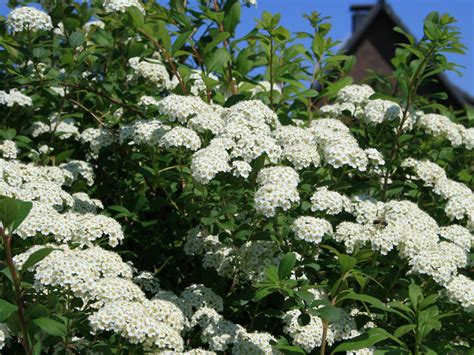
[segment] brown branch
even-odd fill
[[[6,262],[11,275],[15,291],[15,301],[18,308],[18,315],[21,331],[22,331],[21,342],[26,354],[31,354],[32,352],[28,339],[27,323],[25,319],[24,310],[24,306],[22,298],[22,294],[20,282],[20,279],[17,273],[16,268],[13,261],[12,249],[11,247],[12,237],[5,234],[5,230],[2,228],[0,228],[0,233],[2,236],[6,257]]]
[[[176,76],[183,92],[187,95],[189,94],[185,84],[182,79],[174,63],[173,58],[170,54],[159,42],[159,41],[154,38],[148,34],[144,31],[140,31],[143,35],[149,39],[160,52],[164,54],[166,61],[167,61],[174,76]]]
[[[80,102],[73,99],[68,99],[72,102],[77,105],[85,111],[89,113],[90,115],[94,117],[94,118],[99,124],[103,126],[104,124],[104,122],[96,115],[89,109],[80,103]]]
[[[232,95],[235,95],[237,92],[236,84],[232,73],[232,56],[230,52],[230,47],[228,42],[226,38],[223,42],[224,48],[228,51],[230,55],[230,59],[227,63],[227,71],[228,71],[230,87]],[[221,10],[217,1],[218,0],[214,0],[214,10],[217,12],[221,11]],[[223,23],[219,23],[219,29],[221,33],[225,32],[225,29]]]
[[[106,95],[101,92],[85,87],[79,86],[81,85],[65,82],[61,82],[62,85],[76,88],[77,89],[84,90],[88,92],[93,93],[102,97],[113,103],[123,107],[128,110],[138,115],[143,118],[147,118],[145,114],[144,113],[125,103],[116,99],[112,98],[107,95]]]
[[[382,201],[385,201],[388,187],[388,181],[390,177],[390,171],[392,167],[394,161],[398,153],[400,148],[400,144],[399,139],[403,131],[403,127],[405,123],[409,116],[409,109],[413,101],[418,88],[421,83],[422,78],[417,77],[423,74],[426,65],[431,57],[434,53],[437,47],[432,46],[423,60],[414,72],[410,81],[411,86],[408,93],[407,100],[402,116],[400,123],[397,129],[395,138],[392,144],[391,150],[387,164],[387,169],[384,176],[383,187],[381,194]]]

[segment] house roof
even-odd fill
[[[354,34],[343,44],[342,51],[348,54],[353,54],[364,39],[371,28],[374,24],[377,17],[382,14],[386,15],[393,25],[393,27],[397,26],[407,33],[412,34],[409,30],[393,10],[390,5],[383,0],[379,0],[376,4],[372,4],[352,5],[350,9],[353,11],[369,11],[362,23],[356,28]],[[474,98],[472,96],[455,85],[449,80],[445,74],[441,73],[435,76],[436,80],[443,86],[450,97],[457,101],[460,107],[468,105],[474,105]]]

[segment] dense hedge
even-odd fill
[[[254,354],[320,354],[346,352],[353,354],[465,354],[473,347],[474,284],[472,280],[474,213],[473,174],[474,110],[455,111],[441,105],[444,92],[426,96],[417,93],[440,72],[458,69],[444,54],[464,52],[453,18],[433,12],[425,18],[423,38],[417,43],[408,33],[392,61],[395,68],[391,77],[371,76],[364,85],[354,85],[348,74],[356,59],[336,52],[328,21],[317,13],[307,14],[309,33],[293,33],[279,24],[280,16],[265,11],[251,32],[240,38],[235,32],[241,18],[256,1],[218,0],[171,0],[168,6],[136,0],[72,1],[9,1],[12,12],[0,21],[0,154],[0,207],[1,233],[0,346],[5,353]]]

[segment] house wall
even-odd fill
[[[395,56],[396,43],[406,43],[407,39],[402,35],[392,30],[397,25],[390,16],[382,10],[373,20],[371,24],[358,38],[357,42],[355,42],[349,50],[348,54],[354,54],[356,57],[356,63],[348,75],[353,76],[355,83],[361,83],[367,78],[369,69],[383,76],[387,76],[391,74],[393,70],[391,59]],[[420,94],[426,94],[440,92],[448,92],[448,100],[436,100],[442,104],[458,109],[463,107],[454,97],[449,96],[449,89],[439,82],[435,81],[420,89]]]

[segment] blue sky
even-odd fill
[[[454,84],[473,95],[474,95],[474,0],[387,0],[401,20],[418,39],[422,37],[422,25],[424,17],[431,11],[435,10],[442,13],[446,12],[458,20],[458,24],[463,35],[463,42],[468,48],[467,54],[463,56],[450,54],[449,58],[453,61],[464,66],[462,78],[453,72],[447,74]],[[258,0],[258,8],[243,8],[240,30],[242,34],[253,28],[254,19],[260,17],[263,11],[278,12],[282,15],[282,24],[293,32],[309,30],[309,25],[301,14],[317,11],[326,16],[330,16],[333,28],[330,34],[335,39],[343,41],[349,38],[351,34],[351,17],[349,9],[351,4],[372,3],[376,0]],[[7,0],[0,0],[0,15],[8,15]],[[160,0],[160,4],[166,1]]]
[[[447,13],[456,18],[463,37],[463,42],[468,48],[466,55],[448,55],[449,59],[466,67],[460,71],[464,74],[460,77],[454,73],[446,73],[452,82],[474,96],[474,0],[385,0],[417,39],[422,38],[422,27],[424,17],[433,10],[443,13]],[[349,9],[350,5],[375,3],[375,0],[258,0],[258,8],[243,9],[241,29],[251,30],[253,19],[260,17],[263,11],[278,12],[282,14],[282,24],[293,32],[308,30],[309,26],[306,20],[302,18],[302,14],[317,11],[326,16],[330,16],[333,25],[330,35],[335,39],[343,41],[351,37],[351,15]]]

